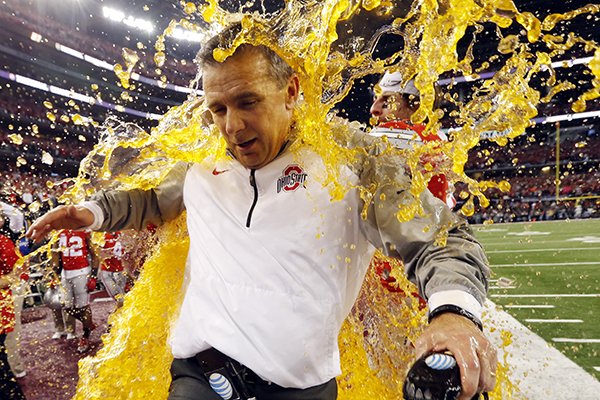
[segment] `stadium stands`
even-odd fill
[[[553,124],[543,124],[530,128],[526,135],[514,139],[504,146],[492,145],[484,140],[472,151],[465,169],[469,175],[478,179],[495,181],[506,180],[511,184],[511,190],[507,193],[502,193],[497,189],[489,189],[486,194],[492,204],[485,209],[477,208],[475,214],[469,218],[471,222],[480,223],[485,221],[504,222],[546,220],[576,218],[595,218],[600,216],[600,133],[597,120],[566,121],[557,126]],[[465,190],[459,184],[457,190]],[[597,107],[597,103],[591,104]]]

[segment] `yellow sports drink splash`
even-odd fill
[[[593,55],[590,65],[593,86],[578,98],[572,109],[583,110],[587,101],[599,97],[600,51],[596,44],[571,35],[568,40],[554,31],[557,25],[580,14],[600,11],[594,4],[562,15],[552,15],[541,21],[529,13],[521,13],[511,0],[431,0],[417,1],[353,0],[288,0],[281,10],[270,13],[246,12],[234,13],[224,10],[216,0],[201,3],[179,2],[188,18],[172,22],[156,43],[155,63],[160,67],[166,59],[165,34],[179,26],[209,35],[234,21],[241,20],[243,28],[235,43],[214,53],[216,60],[225,60],[241,43],[270,46],[295,69],[300,79],[302,98],[295,115],[293,152],[300,143],[319,153],[328,169],[318,180],[331,186],[331,199],[340,199],[349,189],[358,189],[365,200],[371,199],[377,187],[345,187],[338,178],[339,166],[350,163],[365,149],[350,149],[340,145],[342,137],[358,126],[333,116],[334,107],[347,95],[354,81],[389,69],[401,71],[406,80],[413,78],[422,100],[412,120],[426,123],[429,135],[441,129],[441,118],[450,117],[459,127],[448,142],[434,146],[423,144],[404,151],[389,147],[386,152],[399,153],[410,169],[411,182],[407,188],[413,200],[399,206],[396,218],[404,222],[423,212],[418,199],[432,176],[443,172],[451,183],[465,183],[463,214],[473,214],[476,200],[482,206],[489,204],[484,192],[489,188],[510,189],[507,182],[476,181],[463,172],[469,151],[478,143],[483,132],[493,131],[505,133],[495,139],[499,146],[526,131],[542,97],[531,85],[532,78],[544,75],[550,91],[545,100],[570,86],[553,80],[552,61],[577,43],[585,43],[585,50]],[[75,399],[166,399],[170,382],[169,367],[172,359],[167,344],[170,325],[177,316],[187,249],[185,220],[181,218],[159,229],[160,243],[152,249],[136,286],[125,298],[124,306],[110,317],[111,331],[103,337],[103,347],[96,355],[80,361],[80,378]],[[182,105],[172,108],[150,132],[115,119],[105,122],[100,142],[82,163],[75,185],[64,195],[63,202],[78,202],[100,189],[150,188],[157,185],[177,161],[212,163],[226,156],[225,142],[206,116],[207,109],[200,94],[192,94]],[[412,345],[424,325],[424,312],[415,300],[384,288],[372,270],[367,276],[363,290],[340,335],[343,375],[339,377],[340,399],[399,399],[403,380],[412,359]],[[498,27],[500,64],[494,77],[482,81],[472,95],[465,99],[447,98],[456,108],[450,115],[435,107],[435,85],[442,74],[464,75],[476,80],[479,71],[472,66],[474,39],[463,59],[456,52],[458,42],[473,28],[476,32],[486,23]],[[373,49],[381,35],[395,35],[403,44],[402,49],[383,59],[373,58]],[[494,399],[514,398],[506,360],[501,360]],[[133,50],[124,51],[125,66],[117,65],[114,69],[124,89],[129,88],[129,76],[138,58]],[[414,291],[397,262],[390,261],[398,287],[408,294]],[[447,161],[434,170],[421,167],[420,159],[441,154]],[[501,29],[518,24],[525,34],[502,36]],[[532,51],[530,46],[542,43],[545,50]],[[504,334],[505,344],[510,342],[510,334]],[[190,85],[197,85],[201,73]],[[442,236],[436,245],[445,245]]]

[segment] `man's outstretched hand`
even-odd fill
[[[473,322],[462,316],[450,313],[443,313],[434,318],[416,343],[416,355],[418,360],[424,353],[450,351],[456,359],[460,372],[462,389],[458,400],[468,400],[478,393],[492,391],[496,381],[497,353],[495,348]]]
[[[68,206],[60,206],[55,208],[39,218],[29,227],[26,236],[35,242],[39,242],[47,236],[50,231],[60,229],[79,229],[91,225],[94,221],[94,215],[86,207],[70,205]]]

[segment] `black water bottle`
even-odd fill
[[[461,390],[461,384],[459,368],[455,359],[452,355],[444,353],[433,353],[422,357],[414,363],[408,373],[403,386],[403,392],[404,400],[454,400],[458,398]],[[474,400],[480,399],[478,394],[471,399]]]

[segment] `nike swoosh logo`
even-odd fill
[[[214,170],[213,168],[212,174],[216,176],[225,172],[229,171],[228,169],[222,170],[220,170],[220,171],[215,168]]]

